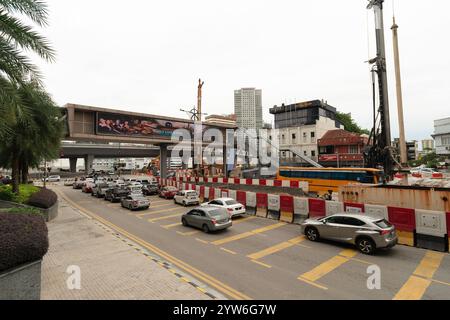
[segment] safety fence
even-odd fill
[[[450,212],[433,211],[408,208],[347,202],[331,201],[315,198],[308,198],[259,192],[233,190],[222,187],[212,187],[198,184],[194,182],[182,182],[168,179],[161,181],[163,185],[171,185],[176,187],[180,190],[196,190],[199,195],[201,202],[205,202],[222,197],[232,198],[246,207],[247,214],[294,224],[300,224],[308,218],[323,217],[342,212],[376,217],[387,220],[395,226],[400,244],[444,252],[448,252],[450,244]]]

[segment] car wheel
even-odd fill
[[[186,220],[186,219],[183,218],[182,221],[182,225],[186,227],[187,225],[188,227],[188,224]]]
[[[305,233],[306,237],[311,241],[318,241],[319,239],[319,233],[317,229],[313,227],[308,227],[307,229],[306,227]]]
[[[367,255],[371,255],[375,252],[376,248],[376,246],[374,242],[369,238],[363,237],[357,239],[356,244],[360,252]]]
[[[183,202],[183,206],[186,207],[187,207],[187,203],[184,201]]]
[[[210,230],[207,224],[204,224],[202,227],[203,232],[208,233],[210,232]]]

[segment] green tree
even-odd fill
[[[41,86],[35,80],[21,85],[17,89],[16,95],[20,98],[22,108],[26,108],[29,114],[27,120],[15,122],[10,133],[6,137],[0,141],[0,167],[12,168],[13,184],[13,191],[17,193],[19,182],[27,183],[28,171],[28,167],[37,167],[43,159],[51,160],[59,157],[60,143],[63,132],[63,124],[61,120],[61,112],[60,110]]]
[[[342,123],[347,131],[360,134],[369,134],[370,132],[369,130],[361,128],[351,116],[351,114],[341,113],[342,112],[337,112],[336,117],[338,121]]]
[[[54,52],[49,43],[45,38],[35,31],[33,27],[22,22],[19,17],[26,18],[36,25],[40,27],[47,25],[48,12],[45,2],[38,0],[0,0],[0,115],[0,138],[2,138],[11,131],[11,126],[16,121],[21,121],[16,116],[24,118],[28,116],[27,109],[21,108],[21,104],[16,94],[17,92],[15,87],[26,79],[32,77],[39,82],[40,74],[38,69],[25,54],[25,52],[33,52],[45,60],[50,61],[54,60]]]

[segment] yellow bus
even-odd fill
[[[304,181],[308,182],[310,192],[314,192],[321,196],[329,193],[330,192],[338,192],[340,186],[359,183],[364,184],[378,184],[380,180],[381,171],[377,169],[367,168],[318,168],[296,167],[279,167],[277,174],[277,180]]]

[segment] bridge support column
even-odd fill
[[[160,177],[163,179],[167,178],[167,157],[168,152],[167,145],[160,145]]]
[[[76,173],[77,164],[77,160],[79,159],[76,158],[69,158],[70,168],[70,172],[75,173]]]
[[[85,163],[85,173],[90,173],[92,171],[93,167],[94,155],[88,155],[84,157]]]

